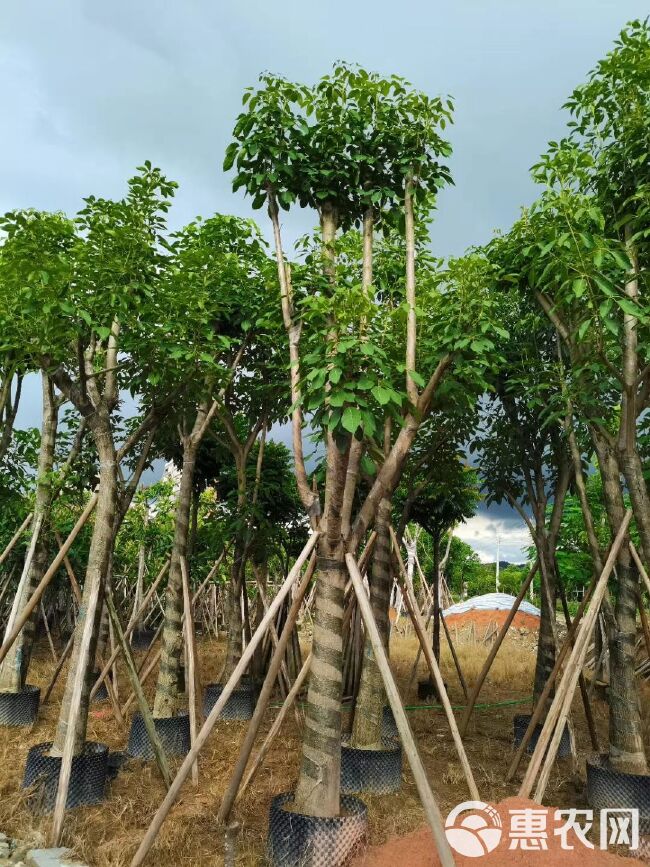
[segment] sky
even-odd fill
[[[449,163],[456,183],[441,194],[432,233],[433,252],[441,256],[461,254],[468,246],[488,241],[495,229],[506,229],[536,193],[528,171],[549,141],[562,135],[567,116],[560,108],[571,91],[606,52],[627,20],[648,15],[647,3],[634,0],[459,0],[443,3],[432,0],[345,0],[317,3],[306,0],[182,0],[111,0],[27,0],[4,4],[0,21],[0,79],[3,84],[2,134],[0,138],[0,210],[31,207],[75,213],[86,194],[120,198],[135,167],[149,159],[180,184],[170,222],[175,227],[215,211],[250,216],[250,201],[231,191],[231,180],[220,169],[244,88],[254,84],[260,72],[267,70],[310,83],[328,71],[335,60],[343,59],[386,74],[397,73],[431,95],[451,94],[455,101],[455,125],[448,131],[455,152]],[[481,506],[478,515],[457,532],[487,560],[495,559],[497,533],[501,538],[501,558],[519,562],[529,541],[522,522],[509,508]],[[40,414],[38,382],[27,383],[19,424],[37,424]],[[289,242],[311,226],[312,216],[298,212],[285,219],[284,234]],[[257,212],[265,231],[265,214]]]

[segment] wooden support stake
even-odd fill
[[[307,657],[293,685],[284,702],[248,772],[241,785],[234,804],[239,802],[259,769],[281,727],[283,722],[301,690],[309,672],[311,661],[311,652]]]
[[[520,797],[528,798],[538,771],[542,768],[534,798],[537,802],[541,802],[563,731],[565,722],[576,688],[579,674],[582,669],[589,641],[602,601],[607,589],[607,581],[614,567],[618,553],[627,533],[628,527],[632,517],[632,510],[627,510],[596,586],[588,611],[583,620],[561,681],[550,708],[519,792]]]
[[[547,680],[534,708],[526,731],[515,753],[506,776],[506,781],[509,782],[514,778],[528,744],[543,713],[546,703],[565,658],[574,643],[574,639],[583,615],[595,588],[598,576],[594,576],[588,589],[581,602],[565,641],[556,658],[554,666]]]
[[[58,664],[58,657],[55,650],[52,638],[49,627],[47,616],[43,602],[41,598],[40,605],[41,615],[46,633],[47,638],[50,649],[55,665]]]
[[[25,519],[9,542],[0,556],[0,566],[6,560],[22,535],[29,525],[33,518],[33,513],[30,513]]]
[[[192,603],[190,597],[189,579],[186,559],[182,557],[181,562],[182,584],[183,593],[185,645],[187,669],[187,680],[189,715],[190,731],[190,743],[192,747],[196,740],[197,726],[195,651],[193,613]],[[193,784],[197,786],[199,781],[198,774],[198,761],[194,761],[191,772]]]
[[[392,527],[390,529],[393,546],[402,579],[403,597],[423,652],[432,679],[435,685],[445,711],[456,749],[472,800],[480,801],[480,797],[463,744],[440,671],[433,650],[428,641],[423,622],[401,554],[396,536]]]
[[[440,611],[440,617],[448,644],[454,663],[462,690],[463,690],[465,701],[468,701],[468,689],[452,639],[442,611]],[[426,623],[425,625],[425,632],[426,630]]]
[[[484,682],[512,622],[539,566],[539,560],[536,559],[521,587],[513,605],[491,649],[469,697],[465,711],[460,726],[460,734],[464,738],[477,699]]]
[[[634,544],[630,539],[630,550],[635,563],[645,585],[647,591],[650,595],[650,578],[642,562],[639,554]]]
[[[59,569],[67,553],[95,507],[97,502],[97,494],[95,491],[68,537],[52,563],[43,576],[26,605],[17,617],[12,631],[5,639],[0,650],[0,664],[4,660],[25,624],[40,601],[47,587]]]
[[[136,694],[139,708],[154,754],[158,766],[166,787],[169,788],[171,784],[171,774],[163,746],[158,735],[150,709],[137,674],[133,657],[128,641],[123,630],[110,591],[105,599],[118,644],[121,648],[131,683]]]
[[[356,562],[351,554],[346,554],[346,561],[365,627],[374,652],[376,662],[382,676],[387,697],[393,713],[398,730],[433,836],[442,867],[455,867],[455,861],[445,834],[442,818],[437,802],[429,784],[395,681],[391,672],[388,660]]]
[[[293,633],[294,625],[299,613],[302,602],[316,566],[316,558],[314,554],[295,594],[271,661],[251,719],[232,774],[231,780],[223,797],[217,817],[217,823],[225,824],[228,820],[258,732],[269,702],[274,685],[289,641]]]
[[[73,631],[60,658],[43,697],[40,702],[41,707],[46,704],[56,683],[64,664],[72,650],[74,642],[74,631]]]
[[[155,840],[165,819],[174,803],[182,786],[190,772],[193,764],[219,718],[220,713],[243,675],[267,629],[300,574],[302,567],[317,543],[320,533],[316,530],[310,538],[278,592],[246,648],[197,736],[196,742],[185,758],[168,792],[153,818],[131,863],[131,867],[140,867]]]

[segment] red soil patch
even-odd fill
[[[554,836],[553,829],[558,828],[566,821],[566,816],[557,822],[554,818],[555,807],[543,807],[529,800],[514,797],[506,799],[495,806],[501,818],[503,831],[500,843],[491,853],[476,857],[467,857],[454,852],[456,864],[460,867],[528,867],[536,865],[540,867],[631,867],[644,863],[635,858],[623,857],[612,853],[586,847],[572,831],[567,834],[567,842],[573,849],[561,849],[561,836]],[[355,862],[356,867],[441,867],[431,832],[427,825],[402,838],[394,838],[382,846],[370,847],[362,857]],[[548,851],[510,850],[511,811],[523,809],[543,810],[547,813],[546,822]],[[588,836],[598,844],[598,837],[592,832]]]
[[[483,638],[490,625],[495,625],[499,630],[505,622],[509,614],[508,610],[478,610],[474,609],[463,613],[449,615],[444,618],[450,629],[466,630],[473,624],[477,637]],[[523,629],[536,632],[539,628],[539,618],[530,614],[518,611],[515,615],[510,628]]]

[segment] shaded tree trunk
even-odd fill
[[[15,614],[20,614],[26,605],[49,564],[50,547],[49,543],[50,517],[52,501],[52,475],[58,418],[58,413],[52,381],[44,372],[42,378],[42,399],[43,415],[37,472],[36,493],[32,523],[33,533],[37,534],[33,555],[26,579],[18,591],[18,597],[14,602]],[[26,624],[0,667],[0,691],[18,692],[24,687],[33,648],[38,612],[36,610]]]
[[[233,553],[233,561],[231,565],[227,604],[227,642],[226,661],[220,679],[224,684],[234,670],[241,657],[243,649],[243,633],[242,598],[243,581],[245,565],[245,542],[241,533],[238,533]]]
[[[182,626],[183,603],[182,562],[187,556],[187,552],[196,455],[198,444],[190,435],[184,438],[183,447],[183,460],[180,487],[176,505],[173,548],[165,599],[165,608],[161,659],[152,714],[156,718],[170,718],[176,714],[178,699],[178,682],[183,641]]]
[[[86,736],[90,691],[92,687],[94,662],[103,604],[103,592],[114,539],[114,526],[116,513],[117,483],[117,472],[116,459],[108,410],[102,407],[88,420],[99,458],[99,483],[98,498],[80,609],[75,628],[75,636],[71,660],[51,755],[62,755],[65,742],[76,670],[79,663],[79,652],[88,603],[95,594],[99,592],[99,603],[96,607],[92,641],[86,667],[84,689],[81,698],[81,704],[75,736],[75,755],[81,752]]]
[[[432,589],[433,593],[433,638],[432,647],[434,655],[439,664],[440,658],[440,534],[436,533],[433,540],[433,585]]]
[[[352,747],[377,750],[382,748],[382,722],[385,693],[382,678],[369,640],[366,635],[361,678],[356,704],[351,740]],[[377,534],[373,555],[370,588],[370,600],[373,612],[384,647],[388,650],[390,630],[389,617],[389,610],[391,583],[391,557],[389,528],[391,515],[391,502],[384,498],[379,505],[375,526]]]

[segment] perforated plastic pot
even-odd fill
[[[26,685],[21,691],[15,693],[11,692],[0,692],[0,725],[11,726],[29,726],[35,721],[38,714],[40,699],[40,688],[32,685]]]
[[[66,803],[68,809],[100,803],[104,800],[108,771],[108,759],[109,751],[106,745],[93,742],[86,742],[80,755],[73,757],[70,780]],[[23,781],[23,788],[33,788],[28,801],[32,811],[39,813],[47,813],[52,811],[55,803],[61,765],[61,758],[48,755],[52,747],[52,741],[34,745],[28,752]]]
[[[360,792],[378,794],[385,794],[397,791],[401,785],[402,757],[402,747],[398,740],[392,737],[383,738],[382,750],[374,750],[353,748],[347,743],[342,743],[341,754],[341,791],[346,794]]]
[[[190,748],[190,734],[189,717],[187,711],[173,717],[167,718],[154,718],[154,726],[164,749],[165,753],[170,756],[185,756]],[[147,760],[154,758],[154,752],[141,714],[137,712],[133,717],[126,751],[129,756],[141,758]]]
[[[109,697],[105,681],[102,681],[97,691],[93,697],[92,702],[97,703],[108,700]],[[94,671],[92,677],[92,683],[94,684],[100,676],[101,672],[99,671]]]
[[[148,629],[141,629],[133,632],[131,636],[131,647],[135,650],[147,650],[149,647],[155,636],[155,631]]]
[[[393,737],[398,737],[399,733],[392,710],[389,706],[384,706],[382,718],[382,738]]]
[[[328,818],[307,816],[287,810],[294,800],[294,793],[284,793],[274,797],[270,806],[268,845],[268,860],[275,867],[341,867],[348,864],[364,845],[367,837],[368,821],[367,807],[360,799],[345,794],[341,798],[341,816]]]
[[[513,718],[514,738],[514,746],[517,748],[522,741],[531,718],[531,714],[518,714]],[[561,759],[568,758],[571,754],[571,738],[568,724],[565,724],[556,757]],[[543,725],[540,721],[536,726],[526,748],[527,754],[532,754],[536,746],[542,730]]]
[[[596,811],[608,808],[635,808],[639,810],[639,830],[641,835],[650,836],[650,775],[639,775],[624,773],[614,769],[610,766],[607,754],[589,756],[586,763],[587,775],[587,796],[589,805]]]
[[[252,717],[257,699],[257,691],[253,684],[242,680],[239,686],[232,692],[219,716],[223,719],[234,720],[248,720]],[[204,690],[203,707],[203,714],[207,717],[223,692],[223,684],[208,684]]]

